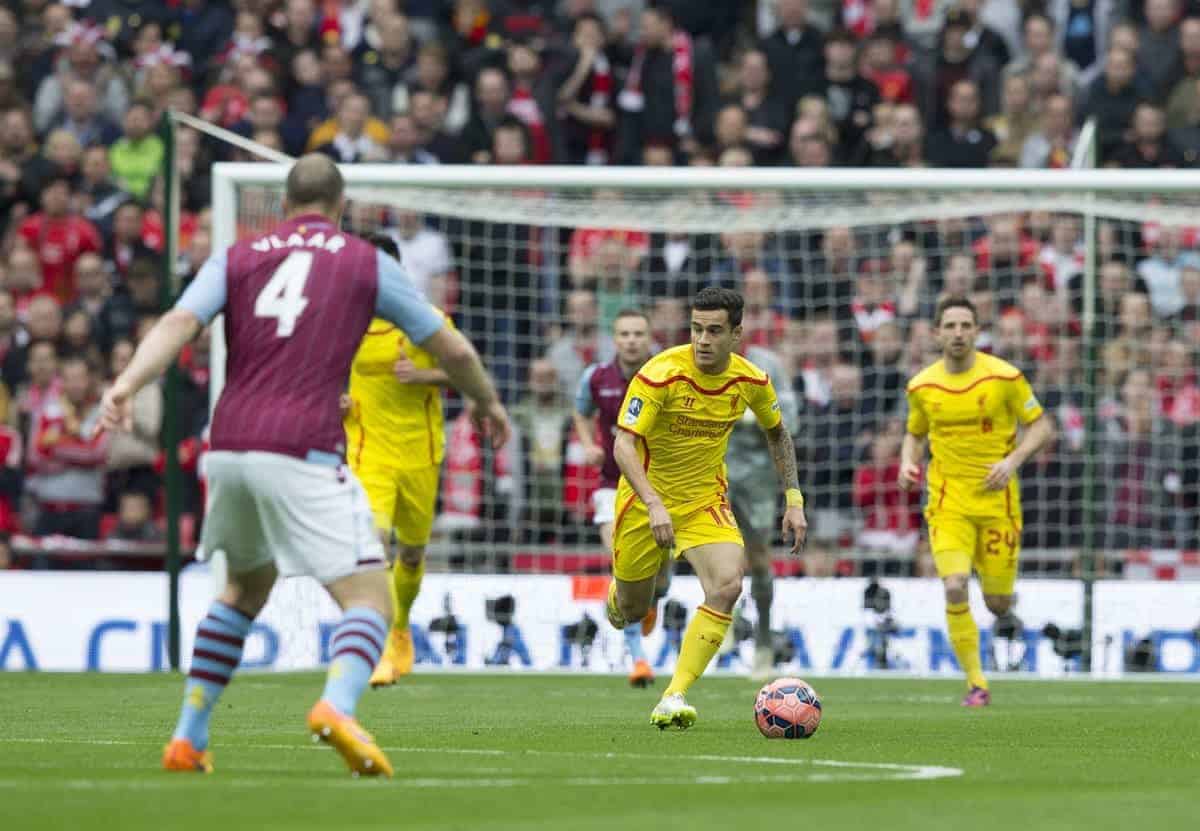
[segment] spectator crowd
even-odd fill
[[[183,202],[178,261],[165,261],[162,113],[179,110],[292,156],[316,150],[344,163],[1066,168],[1085,120],[1096,122],[1100,165],[1130,168],[1190,167],[1200,155],[1200,3],[1182,0],[231,0],[6,0],[0,11],[0,534],[150,541],[161,540],[163,391],[152,385],[136,401],[134,433],[110,436],[95,429],[99,391],[124,364],[170,294],[194,274],[211,249],[211,163],[257,157],[188,127],[176,127],[174,160]],[[1084,310],[1083,229],[1078,217],[1035,212],[877,226],[787,232],[659,233],[474,221],[356,204],[347,220],[358,230],[389,229],[413,278],[479,345],[512,407],[520,438],[512,450],[495,455],[453,420],[442,500],[442,531],[474,541],[561,544],[592,540],[586,505],[596,473],[584,465],[569,428],[573,388],[587,363],[612,355],[608,330],[619,309],[643,308],[660,347],[687,339],[687,297],[714,282],[744,292],[747,343],[777,351],[805,408],[798,450],[813,521],[814,574],[853,548],[908,574],[919,568],[920,504],[894,488],[907,378],[937,355],[928,317],[940,296],[969,296],[981,311],[982,346],[1024,369],[1059,427],[1057,440],[1022,471],[1028,549],[1078,548],[1090,519],[1104,520],[1091,543],[1107,548],[1200,548],[1200,384],[1200,230],[1107,219],[1098,226],[1095,308]],[[209,353],[203,338],[184,352],[177,410],[189,514],[202,513],[196,469],[207,418]],[[1087,362],[1101,367],[1095,395],[1084,394]],[[1095,312],[1094,355],[1086,351],[1085,312]]]

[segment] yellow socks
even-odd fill
[[[968,686],[987,689],[988,683],[982,672],[978,629],[969,610],[969,604],[964,602],[956,604],[948,603],[946,607],[947,627],[950,641],[959,663],[966,675]]]
[[[391,585],[393,606],[393,617],[392,626],[396,629],[406,630],[409,625],[409,612],[419,592],[425,568],[423,559],[415,568],[406,565],[398,558],[393,565]]]
[[[712,659],[717,653],[732,621],[731,617],[701,604],[689,624],[683,636],[680,652],[674,674],[664,695],[686,692],[690,687],[703,673]]]

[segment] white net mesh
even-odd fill
[[[907,378],[938,356],[928,320],[944,294],[968,295],[980,309],[984,330],[981,346],[1022,367],[1059,428],[1056,442],[1022,469],[1024,574],[1078,574],[1085,545],[1097,552],[1097,573],[1188,575],[1197,536],[1200,398],[1194,355],[1200,340],[1200,198],[1193,193],[1012,189],[998,172],[994,188],[877,190],[850,171],[839,187],[696,188],[679,184],[650,189],[513,186],[481,167],[476,188],[357,185],[343,225],[354,232],[385,230],[396,236],[411,275],[476,344],[513,413],[519,434],[508,452],[497,454],[479,446],[450,400],[447,411],[448,446],[431,567],[491,571],[606,571],[608,560],[591,523],[589,495],[597,480],[569,426],[574,388],[585,366],[612,353],[607,333],[618,310],[631,305],[648,311],[657,344],[668,346],[687,339],[687,299],[701,286],[716,284],[737,288],[747,296],[746,341],[775,352],[802,405],[797,447],[812,529],[806,558],[789,562],[778,547],[777,572],[819,574],[931,574],[920,527],[920,503],[907,501],[894,486]],[[235,187],[238,234],[263,232],[280,220],[280,185],[241,184]]]

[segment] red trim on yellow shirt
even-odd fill
[[[995,374],[982,377],[973,382],[965,388],[956,390],[932,382],[920,384],[912,387],[908,389],[908,394],[927,387],[936,389],[951,394],[962,394],[967,392],[984,382],[992,380],[1014,381],[1022,377],[1019,373],[1011,376],[1004,376]]]
[[[765,377],[761,379],[745,376],[736,376],[717,389],[707,389],[700,386],[690,377],[682,374],[671,376],[661,381],[653,381],[639,372],[636,377],[647,385],[658,388],[665,387],[677,381],[684,381],[699,393],[710,396],[719,395],[738,382],[744,382],[762,386],[767,385],[769,379]]]

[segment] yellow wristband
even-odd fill
[[[785,494],[787,508],[797,507],[804,508],[804,498],[802,492],[797,488],[791,488],[786,490]]]

